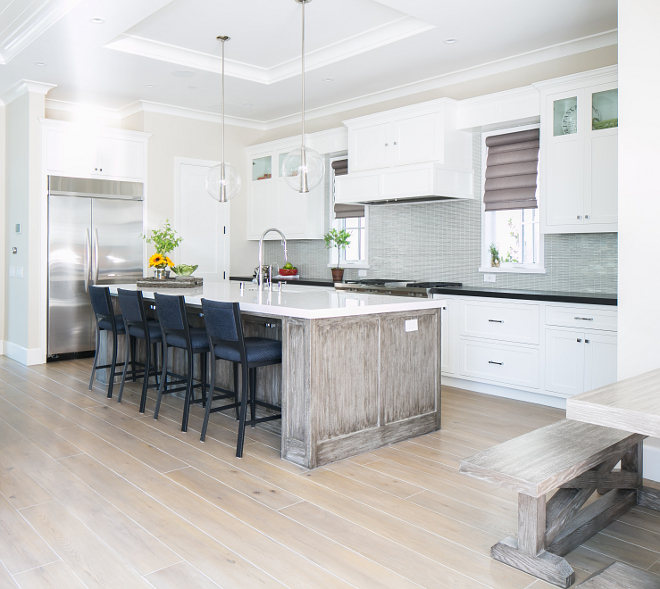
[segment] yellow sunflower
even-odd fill
[[[170,258],[166,256],[165,259],[165,261],[168,267],[173,267],[174,265],[174,264]]]
[[[166,258],[162,255],[158,253],[152,255],[149,260],[149,267],[159,267],[165,265],[166,261]]]

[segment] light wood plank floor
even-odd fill
[[[128,384],[122,404],[106,399],[102,385],[87,391],[91,360],[76,360],[26,368],[0,356],[0,587],[29,589],[134,588],[250,589],[255,587],[303,589],[363,588],[540,589],[549,585],[488,558],[490,546],[516,530],[515,494],[457,474],[460,458],[564,417],[558,410],[446,388],[443,392],[443,430],[310,472],[279,459],[279,437],[259,429],[248,430],[244,459],[235,459],[236,421],[215,413],[205,443],[200,443],[201,407],[193,408],[189,433],[180,433],[181,400],[167,396],[158,422],[152,419],[155,393],[151,392],[145,417],[137,413],[140,385]],[[660,574],[660,514],[636,508],[568,556],[579,582],[615,559]]]

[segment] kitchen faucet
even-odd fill
[[[265,236],[272,231],[278,232],[282,239],[281,241],[284,251],[285,263],[287,260],[287,243],[284,234],[279,230],[275,228],[269,228],[263,232],[259,242],[259,249],[258,268],[257,279],[258,289],[263,291],[263,274],[262,270],[263,260],[263,244]],[[269,267],[269,274],[268,278],[269,282],[269,287],[272,283],[272,268]]]

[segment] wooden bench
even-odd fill
[[[493,558],[561,587],[569,587],[574,581],[574,571],[563,557],[637,503],[637,491],[642,485],[642,442],[645,436],[571,420],[562,420],[501,444],[461,461],[459,472],[518,492],[518,538],[507,537],[490,549]],[[597,490],[602,496],[585,507],[587,500]],[[554,494],[546,503],[546,494],[555,490]],[[612,471],[620,461],[621,470]]]
[[[577,587],[584,589],[660,589],[660,577],[619,562],[615,562],[604,569],[596,573]]]

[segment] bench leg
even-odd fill
[[[638,503],[645,506],[660,510],[660,491],[642,487],[642,444],[641,442],[610,457],[602,463],[562,486],[546,504],[545,496],[535,497],[518,493],[518,538],[507,538],[491,548],[491,557],[565,589],[574,583],[575,572],[563,557]],[[597,489],[602,489],[605,494],[584,508],[585,503]],[[621,471],[611,471],[621,460]]]

